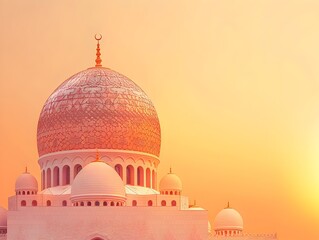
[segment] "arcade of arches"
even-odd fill
[[[149,167],[145,168],[141,166],[135,167],[131,165],[124,167],[120,164],[116,164],[114,168],[119,175],[125,182],[128,185],[132,185],[146,187],[156,189],[157,183],[157,172],[153,169],[152,171]],[[53,167],[54,168],[49,168],[42,170],[42,190],[48,188],[59,186],[69,185],[72,181],[82,169],[82,165],[78,164],[71,169],[71,167],[65,164],[61,169],[57,166]]]

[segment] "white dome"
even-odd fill
[[[238,230],[242,231],[243,229],[243,220],[240,214],[235,209],[229,208],[225,208],[219,212],[215,218],[214,225],[214,227],[215,231],[222,230]]]
[[[205,209],[201,207],[196,204],[196,201],[194,201],[194,204],[189,206],[188,210],[203,211],[207,211]]]
[[[6,228],[7,226],[7,210],[1,207],[0,208],[0,228]]]
[[[100,161],[96,161],[90,163],[83,168],[78,174],[74,180],[72,184],[71,191],[71,201],[85,200],[106,199],[125,200],[126,199],[125,192],[125,188],[124,184],[122,180],[118,174],[112,167],[105,163]]]
[[[167,191],[174,190],[182,191],[182,183],[179,177],[173,173],[169,173],[163,177],[160,182],[159,186],[159,190],[162,191]]]
[[[38,190],[38,183],[35,177],[29,173],[27,172],[23,173],[17,178],[15,185],[15,190],[18,191],[24,190],[25,191],[32,191],[37,192]]]

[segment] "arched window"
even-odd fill
[[[42,173],[42,178],[41,189],[43,190],[45,187],[45,178],[46,180],[45,175],[45,170],[43,170]]]
[[[46,179],[47,177],[46,184],[47,184],[46,187],[49,188],[51,187],[51,169],[49,169],[51,168],[47,169]]]
[[[51,201],[49,200],[47,200],[46,204],[47,206],[51,206]]]
[[[150,188],[151,186],[151,172],[149,168],[147,168],[146,171],[146,187]]]
[[[59,177],[60,173],[59,175],[60,172],[59,167],[56,166],[53,170],[53,186],[56,187],[54,186],[59,186],[60,184],[60,175]]]
[[[110,205],[113,206],[115,206],[114,202],[112,201]]]
[[[74,167],[74,177],[73,180],[77,175],[82,169],[82,166],[80,164],[76,164]]]
[[[99,201],[95,201],[95,206],[100,206],[100,202]]]
[[[165,191],[165,194],[168,195],[168,191]]]
[[[166,206],[166,201],[164,200],[161,201],[161,206]]]
[[[30,191],[27,191],[27,195],[30,195]]]
[[[148,206],[153,206],[153,204],[152,200],[149,200],[148,202]]]
[[[176,201],[174,199],[171,203],[171,206],[176,206]]]
[[[25,191],[22,191],[22,195],[25,195]]]
[[[32,206],[37,206],[37,201],[35,200],[32,201]]]
[[[65,200],[62,201],[62,206],[67,206],[67,201]]]
[[[21,206],[24,206],[22,207],[26,206],[26,201],[24,200],[21,201]]]
[[[80,206],[84,206],[84,202],[80,202]]]
[[[135,200],[132,201],[132,206],[137,206],[137,201]]]
[[[156,174],[155,170],[152,170],[152,188],[155,189],[156,189]]]
[[[65,165],[62,170],[63,179],[62,180],[62,185],[66,185],[70,184],[70,167],[67,165]]]
[[[104,201],[103,204],[103,206],[107,206],[108,205],[106,201]]]
[[[175,195],[178,195],[178,191],[175,191]]]
[[[89,202],[91,201],[87,202],[87,206],[91,206],[91,202]]]
[[[117,172],[122,179],[123,181],[123,169],[122,165],[118,164],[115,166],[116,173]]]
[[[116,206],[120,206],[120,202],[118,202],[117,201]]]
[[[173,195],[173,191],[170,191],[170,195]]]
[[[144,170],[140,165],[137,169],[137,185],[140,186],[144,186]]]
[[[129,185],[134,185],[134,167],[131,165],[130,165],[126,167],[126,183]]]

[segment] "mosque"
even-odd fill
[[[37,180],[27,169],[17,179],[15,185],[15,195],[8,198],[8,210],[0,207],[0,240],[126,240],[130,239],[153,240],[277,240],[276,234],[246,234],[243,230],[243,220],[240,214],[228,205],[217,214],[212,231],[206,210],[195,205],[190,205],[188,197],[183,195],[183,187],[181,179],[171,171],[158,181],[157,171],[160,161],[161,132],[159,120],[153,104],[143,90],[127,77],[111,69],[102,67],[99,41],[103,36],[96,36],[97,44],[95,66],[75,74],[62,83],[45,102],[38,121],[37,142],[39,157],[38,163],[41,171],[41,183],[40,187]]]

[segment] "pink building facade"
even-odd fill
[[[154,106],[142,89],[125,76],[101,65],[99,42],[98,41],[96,66],[77,73],[65,81],[53,92],[44,105],[39,119],[37,136],[41,179],[40,184],[27,170],[17,178],[14,196],[9,197],[7,210],[0,208],[0,240],[69,240],[73,239],[84,240],[119,240],[123,239],[158,240],[206,240],[211,239],[270,240],[277,239],[276,235],[266,235],[252,236],[243,234],[243,222],[239,213],[228,206],[216,216],[213,232],[209,224],[207,211],[197,206],[190,206],[188,199],[182,192],[182,183],[178,176],[171,171],[158,180],[157,171],[160,161],[161,130],[159,120]]]

